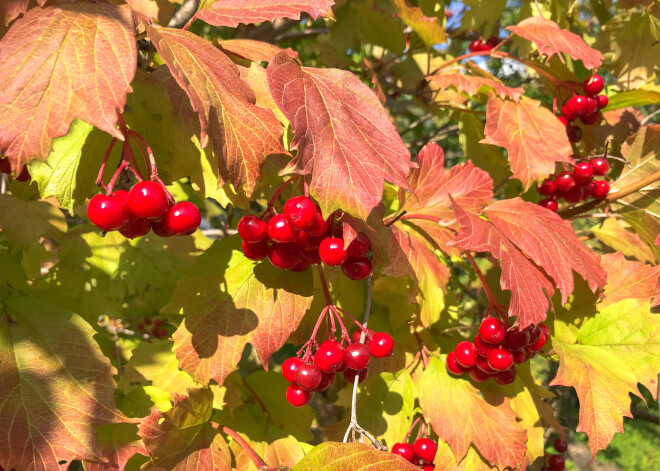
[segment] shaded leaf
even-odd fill
[[[623,300],[634,299],[644,302],[649,302],[654,298],[657,285],[660,280],[660,266],[653,266],[640,262],[626,260],[621,251],[613,254],[606,254],[601,257],[601,265],[607,273],[607,284],[604,290],[604,301],[596,306],[599,310]]]
[[[370,214],[366,221],[344,214],[341,219],[343,231],[343,238],[346,248],[355,239],[360,232],[364,233],[369,239],[371,246],[374,265],[386,264],[389,258],[392,244],[392,229],[386,226],[383,219],[385,212],[384,206],[380,203]]]
[[[631,226],[635,233],[637,235],[643,240],[652,251],[655,257],[655,261],[660,263],[660,247],[657,241],[660,236],[660,221],[645,211],[639,210],[637,211],[630,211],[623,214],[623,219]]]
[[[503,99],[509,98],[517,102],[524,92],[522,87],[515,88],[506,86],[495,80],[490,78],[466,74],[458,72],[450,72],[448,73],[441,73],[427,77],[430,81],[432,86],[437,86],[439,90],[445,90],[451,87],[455,88],[458,92],[464,92],[471,96],[475,96],[481,88],[493,90],[497,96]]]
[[[405,0],[394,0],[395,7],[399,16],[404,23],[409,26],[417,33],[429,49],[437,44],[444,43],[447,41],[447,35],[444,28],[437,17],[429,17],[424,15],[421,8],[408,6]]]
[[[73,120],[79,118],[120,139],[122,135],[116,126],[118,113],[122,113],[135,71],[137,55],[133,24],[129,6],[97,3],[77,3],[29,10],[25,15],[14,23],[0,42],[0,56],[6,59],[0,62],[0,143],[0,153],[10,158],[14,169],[21,168],[25,162],[36,158],[45,159],[50,154],[52,138],[66,135]]]
[[[85,471],[99,471],[118,470],[123,471],[129,459],[139,452],[139,438],[137,435],[137,426],[134,424],[109,424],[107,425],[97,425],[97,442],[102,455],[108,460],[108,464],[104,464],[89,462],[83,462]]]
[[[385,179],[403,188],[407,188],[406,178],[410,167],[414,167],[408,151],[375,94],[355,76],[349,72],[333,69],[302,68],[284,53],[280,53],[269,65],[267,70],[271,92],[277,104],[291,123],[295,137],[290,147],[298,150],[297,155],[282,172],[311,175],[310,192],[320,205],[324,215],[340,209],[364,220],[381,201]]]
[[[341,48],[345,42],[350,47],[349,39],[358,40],[349,36],[347,30],[357,30],[360,42],[381,46],[392,53],[401,54],[405,51],[406,37],[403,31],[401,20],[395,15],[391,15],[374,5],[374,0],[350,3],[350,12],[351,18],[340,17],[334,29],[335,33],[332,37],[332,45],[336,48]],[[353,20],[358,24],[353,26]]]
[[[484,31],[486,35],[496,33],[498,20],[502,15],[506,5],[506,0],[493,0],[486,2],[479,0],[464,0],[463,3],[466,7],[463,13],[460,24],[459,30],[464,32],[473,31]]]
[[[354,442],[353,443],[326,442],[315,447],[294,467],[294,471],[344,471],[348,469],[355,471],[363,471],[375,469],[382,471],[414,471],[420,469],[401,457],[388,452],[374,449],[372,445]]]
[[[282,18],[288,18],[299,20],[302,12],[308,13],[314,19],[321,17],[333,18],[331,8],[335,0],[203,0],[196,15],[200,19],[211,25],[235,27],[242,23],[251,24],[266,21],[272,21]]]
[[[133,10],[149,18],[157,19],[160,24],[168,24],[174,12],[174,6],[171,0],[126,0],[126,3],[130,5]]]
[[[529,40],[535,43],[538,49],[540,54],[545,55],[550,58],[555,54],[564,53],[568,54],[571,58],[582,61],[584,65],[587,69],[597,69],[601,66],[603,59],[602,55],[599,50],[589,47],[582,37],[576,34],[561,28],[553,21],[545,18],[539,15],[528,18],[513,26],[508,26],[506,29],[521,37]]]
[[[626,256],[635,258],[638,260],[653,263],[655,259],[654,254],[649,246],[640,237],[630,230],[622,220],[617,218],[606,218],[602,224],[591,228],[592,232],[599,241],[617,251],[621,251]]]
[[[66,232],[67,228],[66,219],[60,210],[45,201],[38,201],[23,200],[11,195],[5,194],[0,196],[0,235],[6,237],[13,249],[27,250],[43,236],[55,236],[59,233]]]
[[[554,115],[536,100],[528,99],[518,103],[499,99],[493,93],[488,97],[485,136],[480,142],[484,144],[496,145],[507,149],[513,176],[521,181],[525,189],[529,189],[535,182],[543,179],[554,172],[557,162],[573,163],[571,147],[567,137],[565,128]]]
[[[274,469],[287,469],[292,468],[300,461],[304,458],[305,453],[300,443],[293,436],[289,436],[269,442],[263,442],[255,443],[247,440],[254,450],[263,460],[268,467]],[[236,469],[243,471],[260,471],[254,464],[249,456],[243,448],[234,441],[231,442],[230,448],[236,462]]]
[[[248,59],[254,62],[269,62],[278,54],[283,52],[293,59],[298,60],[298,53],[290,48],[283,49],[272,44],[266,42],[248,39],[232,39],[228,40],[222,40],[218,41],[218,45],[226,52]]]

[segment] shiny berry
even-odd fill
[[[480,383],[483,382],[487,381],[492,375],[483,371],[480,369],[475,367],[469,370],[469,374],[471,378],[475,381]]]
[[[468,341],[461,341],[456,347],[454,351],[456,360],[459,364],[465,368],[470,368],[476,365],[476,361],[477,353],[474,344]]]
[[[272,265],[281,269],[290,270],[296,267],[300,256],[299,252],[294,244],[274,244],[268,248],[268,257]]]
[[[550,335],[550,332],[548,326],[542,323],[540,324],[538,324],[537,328],[541,333],[547,337],[551,336]]]
[[[414,453],[413,446],[409,444],[403,443],[395,443],[391,449],[391,453],[396,454],[411,462],[414,458]]]
[[[321,370],[316,365],[309,363],[311,364],[303,364],[298,366],[295,373],[295,383],[301,388],[305,390],[310,391],[317,387],[320,383],[322,375]]]
[[[477,355],[476,364],[476,368],[480,369],[482,371],[491,375],[497,373],[497,370],[493,369],[489,364],[488,361],[488,357],[484,357],[479,355]]]
[[[601,75],[596,74],[587,78],[583,83],[583,89],[586,95],[591,96],[595,96],[599,94],[603,90],[604,86],[604,81]]]
[[[548,460],[548,466],[554,471],[563,471],[565,468],[565,461],[563,457],[555,454],[550,456]]]
[[[357,371],[349,368],[346,368],[343,372],[344,379],[349,383],[353,384],[355,382],[355,378],[359,376],[358,384],[363,382],[366,378],[367,374],[367,370],[365,369]]]
[[[388,334],[383,332],[379,332],[374,334],[371,341],[368,346],[370,352],[373,357],[378,358],[383,358],[391,356],[393,352],[394,348],[394,341],[392,337]]]
[[[326,265],[333,266],[340,265],[346,260],[347,256],[346,250],[344,248],[344,244],[343,239],[331,237],[323,240],[319,246],[319,254],[322,260]]]
[[[484,44],[481,39],[476,39],[478,40],[475,40],[470,43],[468,48],[470,53],[479,52],[483,50],[483,48]]]
[[[560,439],[561,438],[556,438],[553,444],[554,448],[557,452],[564,453],[567,449],[567,442]]]
[[[128,193],[128,203],[132,213],[139,218],[150,219],[154,220],[161,219],[165,214],[169,208],[169,204],[167,196],[163,188],[160,183],[153,181],[143,181],[135,184]]]
[[[162,238],[166,238],[174,235],[171,233],[165,228],[163,219],[159,221],[153,221],[151,228],[153,233]]]
[[[557,118],[561,123],[564,126],[568,126],[569,123],[568,119],[564,116],[557,116]]]
[[[589,162],[583,162],[578,162],[575,166],[573,172],[573,177],[577,183],[585,183],[590,182],[593,178],[593,168]]]
[[[586,116],[591,115],[597,112],[598,108],[597,102],[596,99],[587,96],[585,106],[582,112],[582,117]]]
[[[297,263],[291,270],[297,272],[302,272],[306,270],[310,267],[311,263],[300,256]]]
[[[491,368],[497,371],[504,371],[510,368],[513,364],[513,356],[509,350],[499,348],[494,350],[489,354],[488,359],[488,363]]]
[[[324,341],[314,355],[314,362],[322,372],[332,373],[337,371],[342,364],[343,360],[343,349],[339,343],[334,341]]]
[[[423,462],[432,462],[434,459],[437,452],[437,445],[431,440],[427,438],[419,438],[414,442],[413,447],[416,456],[420,458]]]
[[[447,369],[451,374],[456,375],[462,375],[467,370],[456,362],[455,353],[452,351],[447,355],[446,360],[446,365]]]
[[[347,249],[347,253],[349,257],[363,257],[367,254],[371,247],[371,244],[368,238],[363,233],[359,233],[355,239],[350,243]]]
[[[348,257],[341,265],[342,272],[351,280],[362,280],[367,278],[372,272],[372,263],[367,257]]]
[[[290,357],[285,360],[282,365],[282,374],[287,381],[291,383],[295,383],[295,376],[297,368],[301,365],[304,364],[303,361],[296,357]]]
[[[268,256],[269,250],[268,244],[265,240],[259,242],[249,243],[251,242],[242,241],[242,250],[246,258],[254,261],[258,261],[262,260]]]
[[[599,95],[595,97],[595,98],[597,102],[597,107],[599,110],[604,108],[608,105],[609,101],[608,97],[605,95]]]
[[[548,178],[543,181],[541,185],[538,186],[538,193],[544,196],[552,196],[555,192],[555,184],[554,180]]]
[[[310,227],[314,222],[316,215],[316,209],[314,203],[310,198],[303,196],[297,196],[289,199],[284,206],[284,215],[291,228],[295,230],[304,230]]]
[[[591,183],[590,192],[591,196],[595,199],[602,199],[606,197],[610,191],[610,187],[608,182],[603,180],[597,180]]]
[[[322,372],[321,380],[318,386],[313,389],[313,392],[317,392],[319,393],[323,392],[329,388],[334,382],[335,378],[335,373]]]
[[[561,111],[562,115],[566,118],[566,120],[561,122],[566,126],[567,126],[569,122],[573,121],[578,118],[578,114],[574,113],[570,110],[568,108],[566,104],[564,104],[561,109]]]
[[[287,387],[286,392],[286,399],[292,406],[297,407],[301,407],[305,405],[310,401],[311,397],[311,393],[295,385],[292,384]]]
[[[89,202],[87,210],[87,215],[91,222],[103,231],[110,231],[118,229],[127,223],[128,219],[124,209],[124,205],[121,198],[100,194],[96,194]]]
[[[478,335],[474,338],[474,345],[478,355],[482,356],[487,357],[490,352],[497,347],[486,342]]]
[[[199,228],[201,221],[201,215],[199,209],[192,203],[188,201],[183,201],[175,204],[168,209],[163,220],[163,224],[166,230],[174,235],[182,235],[191,234]]]
[[[256,216],[252,215],[245,215],[240,220],[237,226],[238,233],[242,240],[248,242],[259,242],[265,240],[267,236],[267,223]]]
[[[503,323],[499,319],[495,318],[485,318],[482,322],[479,328],[479,335],[481,339],[488,343],[493,344],[498,344],[505,340],[506,330]]]
[[[549,337],[542,333],[539,336],[538,341],[537,339],[535,343],[531,343],[525,348],[529,351],[532,352],[536,352],[540,350],[546,343]]]
[[[506,332],[505,341],[505,346],[513,348],[523,348],[528,344],[529,340],[529,332],[525,329],[519,330],[515,327],[510,329]]]
[[[541,206],[554,212],[557,212],[558,208],[558,204],[556,200],[552,198],[545,198],[547,199],[540,200],[538,204]]]
[[[432,463],[423,463],[421,467],[422,471],[434,471],[435,469],[435,465]]]
[[[275,242],[280,243],[286,243],[295,241],[298,235],[298,231],[292,228],[283,214],[274,215],[268,222],[267,229],[268,237]]]
[[[315,249],[302,251],[300,255],[304,260],[311,264],[321,264],[322,261],[319,254],[318,248]]]
[[[144,219],[136,218],[131,221],[118,230],[125,238],[131,239],[144,236],[151,230],[152,225],[152,221]]]
[[[370,362],[371,356],[369,349],[366,345],[357,343],[348,345],[344,350],[344,362],[349,369],[356,370],[363,370],[368,364]]]
[[[513,360],[515,364],[519,364],[523,363],[526,359],[526,352],[524,348],[511,348],[509,350],[513,356]]]
[[[511,368],[511,369],[497,373],[493,377],[496,382],[501,385],[505,385],[510,384],[515,380],[517,373],[515,368]]]
[[[564,192],[570,191],[571,189],[575,187],[576,183],[572,173],[572,172],[567,171],[562,172],[556,177],[555,182],[557,190]]]
[[[360,343],[361,336],[362,330],[360,329],[356,329],[351,335],[351,342],[354,343]],[[375,333],[376,332],[371,329],[366,329],[367,331],[365,338],[364,344],[368,346],[372,338],[374,337]]]
[[[499,42],[499,38],[496,36],[492,36],[486,41],[486,45],[490,46],[491,47],[495,47]],[[430,461],[432,460],[428,460],[426,461]]]
[[[577,116],[583,113],[585,107],[587,102],[587,97],[579,95],[576,95],[567,100],[566,104],[566,109],[568,113],[572,116]]]
[[[600,121],[601,117],[601,115],[597,112],[593,112],[595,113],[587,114],[580,116],[580,121],[587,125],[591,125],[595,124]]]
[[[316,211],[315,218],[313,222],[305,231],[309,234],[317,237],[326,235],[331,225],[331,218],[323,219],[323,216],[319,207],[315,206]]]
[[[601,157],[591,158],[589,162],[593,169],[593,174],[597,176],[603,176],[607,174],[610,168],[609,162],[605,158]]]
[[[572,126],[566,126],[566,133],[568,138],[571,143],[575,143],[579,142],[582,138],[582,131],[579,127],[570,125]]]
[[[565,200],[570,203],[575,203],[579,201],[588,199],[590,192],[590,183],[577,183],[575,187],[568,191],[562,194]]]

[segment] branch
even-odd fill
[[[193,18],[197,11],[199,4],[199,0],[186,0],[181,6],[174,14],[170,21],[168,22],[167,26],[174,28],[181,28],[189,22]]]
[[[221,425],[213,422],[208,423],[215,429],[224,433],[232,438],[244,450],[258,470],[269,469],[265,463],[252,447],[246,441],[242,436],[232,429],[226,426]]]

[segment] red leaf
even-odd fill
[[[238,68],[227,56],[206,40],[186,31],[177,29],[149,27],[147,31],[154,45],[162,56],[178,83],[188,94],[194,110],[198,113],[201,126],[201,145],[206,148],[210,136],[213,140],[215,152],[220,161],[219,166],[221,185],[230,180],[235,186],[243,186],[247,195],[251,194],[261,173],[261,168],[267,156],[273,154],[286,154],[282,141],[283,128],[272,112],[254,104],[255,94],[240,77]]]
[[[0,111],[0,153],[10,157],[13,169],[20,169],[25,162],[37,158],[44,159],[50,154],[52,138],[67,134],[72,120],[79,118],[122,140],[122,135],[116,126],[118,116],[123,110],[136,67],[136,47],[133,23],[129,7],[97,3],[78,3],[74,4],[32,9],[14,23],[0,42]]]
[[[426,77],[442,91],[452,87],[461,92],[465,92],[471,96],[476,95],[481,87],[486,87],[494,90],[495,94],[503,99],[509,98],[515,101],[519,100],[524,91],[522,87],[515,88],[506,86],[490,78],[469,75],[458,72],[440,74]]]
[[[283,49],[272,44],[261,41],[246,39],[233,39],[231,40],[224,40],[218,41],[218,45],[226,52],[248,59],[254,62],[270,62],[275,56],[281,52],[285,52],[290,58],[298,60],[298,53],[289,48]]]
[[[302,12],[308,13],[314,20],[321,16],[334,19],[331,8],[335,0],[208,0],[201,5],[196,17],[214,26],[222,26],[237,27],[240,23],[249,24],[270,21],[281,18],[289,18],[299,20]]]
[[[540,53],[547,56],[549,60],[554,54],[565,53],[574,59],[581,60],[587,69],[597,69],[602,65],[603,57],[599,51],[588,46],[584,40],[578,35],[566,30],[560,28],[556,23],[541,16],[535,16],[526,19],[514,26],[510,26],[506,28],[516,34],[535,43]]]
[[[137,426],[133,424],[110,424],[108,425],[97,425],[97,432],[98,446],[103,456],[108,460],[108,464],[104,464],[89,462],[84,462],[84,467],[85,471],[103,471],[114,470],[123,471],[129,459],[137,453],[147,454],[141,448],[137,434]]]
[[[599,310],[624,299],[636,299],[644,301],[648,301],[655,297],[656,289],[660,280],[660,266],[654,266],[648,265],[642,262],[627,260],[621,252],[606,254],[601,257],[601,265],[607,273],[607,284],[604,290],[604,301],[597,306]]]
[[[267,68],[271,92],[277,104],[291,123],[295,137],[290,146],[299,152],[282,173],[293,173],[311,175],[310,191],[320,205],[325,216],[339,208],[365,221],[373,208],[380,204],[385,179],[403,188],[408,188],[406,180],[410,167],[414,167],[408,151],[375,94],[352,73],[335,69],[321,69],[302,67],[282,52],[274,58]]]
[[[492,94],[488,97],[485,136],[480,143],[496,145],[507,149],[513,176],[522,181],[525,189],[529,189],[534,183],[553,173],[557,162],[573,163],[571,146],[566,135],[565,128],[554,115],[536,100],[528,99],[518,103],[502,100]]]

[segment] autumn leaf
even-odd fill
[[[406,180],[409,169],[415,166],[410,160],[410,155],[376,95],[352,73],[336,69],[321,69],[301,67],[285,54],[280,52],[271,62],[267,69],[271,92],[277,104],[291,123],[295,137],[290,147],[298,150],[297,155],[282,172],[311,175],[310,192],[320,205],[324,216],[340,209],[366,221],[370,211],[381,202],[385,179],[403,188],[408,188]]]
[[[137,53],[130,7],[96,3],[76,3],[29,10],[23,17],[15,21],[0,42],[0,56],[4,58],[0,64],[0,153],[10,158],[13,169],[20,169],[25,162],[38,158],[46,159],[50,152],[52,139],[67,134],[73,119],[78,118],[118,138],[124,139],[116,126],[118,114],[122,113],[135,71]]]
[[[587,69],[597,69],[602,65],[603,57],[599,51],[588,46],[582,37],[569,31],[562,29],[554,22],[541,16],[532,16],[513,26],[508,26],[506,29],[521,37],[530,40],[536,44],[540,54],[546,55],[549,60],[554,54],[565,53],[574,59],[581,60]]]
[[[344,244],[346,248],[361,232],[368,237],[371,245],[371,249],[373,257],[373,261],[376,266],[387,263],[389,258],[392,244],[392,229],[385,225],[383,218],[385,214],[385,207],[380,203],[370,214],[366,221],[344,214],[341,218]]]
[[[503,99],[510,98],[511,100],[518,101],[522,95],[524,91],[522,87],[515,88],[513,87],[507,87],[494,79],[456,72],[440,73],[433,75],[427,77],[433,87],[443,91],[451,87],[455,88],[458,92],[464,92],[471,96],[475,96],[482,88],[494,91],[496,95]]]
[[[117,469],[123,471],[129,459],[139,452],[139,438],[137,435],[137,426],[134,424],[106,424],[106,425],[96,425],[97,435],[97,442],[102,455],[107,459],[107,464],[96,463],[92,462],[84,462],[84,467],[85,471],[105,471]]]
[[[221,185],[227,182],[243,187],[247,195],[251,194],[261,173],[261,168],[267,156],[273,154],[287,154],[282,143],[283,128],[272,112],[255,105],[255,94],[240,77],[238,68],[227,56],[204,39],[186,31],[169,28],[148,27],[147,31],[155,47],[160,53],[180,87],[186,91],[194,109],[198,114],[201,127],[201,146],[206,147],[209,137],[213,139],[214,149],[219,162]]]
[[[487,101],[485,136],[480,142],[484,144],[496,145],[507,149],[513,176],[521,181],[525,189],[529,189],[534,183],[553,173],[557,162],[573,163],[571,146],[566,135],[565,128],[554,115],[536,100],[528,99],[518,103],[499,99],[491,93]]]
[[[191,469],[231,470],[231,456],[227,445],[222,436],[207,423],[211,416],[213,408],[213,394],[209,388],[190,389],[187,396],[173,394],[174,402],[173,408],[165,412],[154,409],[150,415],[141,420],[139,427],[139,436],[151,460],[140,468],[144,471],[149,470],[160,470],[183,471]]]
[[[444,28],[437,17],[428,17],[424,15],[421,8],[409,6],[405,0],[394,0],[395,7],[399,16],[404,23],[412,28],[417,33],[429,49],[437,44],[444,43],[447,41],[447,35]]]
[[[315,19],[321,16],[334,19],[331,8],[335,0],[202,0],[196,17],[211,25],[236,27],[240,24],[250,24],[268,21],[272,22],[277,19],[284,18],[299,20],[301,13],[305,12]]]
[[[653,266],[640,262],[627,260],[621,252],[601,256],[601,265],[607,273],[607,283],[604,290],[604,301],[596,306],[600,311],[606,307],[626,299],[635,299],[646,303],[654,298],[656,289],[660,280],[660,266]]]
[[[67,463],[75,459],[108,462],[98,445],[96,425],[126,422],[127,418],[115,408],[114,397],[115,385],[112,376],[116,372],[93,338],[95,330],[78,315],[47,300],[31,297],[23,297],[15,294],[2,300],[2,313],[0,317],[0,356],[3,367],[0,379],[0,393],[3,399],[0,408],[0,438],[5,444],[0,449],[0,460],[6,469],[38,469],[51,470],[66,469],[58,463]]]
[[[245,439],[258,455],[270,469],[279,470],[284,470],[292,468],[300,461],[304,458],[305,454],[303,448],[298,440],[292,436],[287,437],[275,440],[271,442],[263,442],[255,443]],[[251,458],[245,450],[236,442],[232,441],[230,445],[231,451],[236,463],[235,469],[243,471],[260,471],[254,464]]]
[[[244,348],[248,342],[253,345],[262,364],[267,365],[271,354],[281,348],[298,325],[311,303],[313,294],[311,273],[284,272],[273,267],[267,260],[256,265],[245,257],[240,248],[240,240],[236,237],[219,239],[205,252],[197,258],[193,266],[180,279],[169,304],[163,308],[163,312],[183,313],[186,317],[173,336],[175,344],[174,349],[179,360],[179,367],[190,374],[199,382],[205,384],[212,378],[221,385],[228,374],[236,369]]]
[[[20,199],[14,195],[0,195],[0,234],[3,234],[15,249],[28,250],[32,245],[37,243],[42,236],[52,236],[67,231],[67,224],[63,213],[54,206],[45,201],[35,201]],[[20,220],[19,224],[15,223]]]
[[[325,442],[315,447],[294,467],[294,471],[344,471],[349,469],[353,471],[364,471],[376,469],[380,471],[415,471],[419,468],[398,455],[374,449],[372,445],[355,442],[351,443]]]
[[[655,259],[654,253],[647,243],[641,239],[638,235],[631,231],[629,226],[624,222],[623,218],[608,218],[596,226],[590,229],[598,241],[615,250],[620,251],[626,256],[634,258],[638,260],[653,263]]]
[[[660,317],[651,313],[649,303],[632,299],[618,302],[607,307],[594,317],[586,320],[578,330],[574,325],[556,321],[553,346],[559,358],[559,368],[556,376],[550,384],[574,387],[580,401],[578,431],[588,435],[592,456],[607,447],[615,433],[623,433],[623,417],[633,417],[630,410],[631,394],[643,397],[638,388],[638,382],[648,389],[653,397],[657,397],[657,377],[660,366]]]
[[[250,60],[254,62],[269,62],[279,53],[284,52],[293,59],[299,60],[298,53],[294,51],[290,48],[284,49],[266,42],[248,39],[231,39],[229,40],[219,40],[218,45],[226,52],[230,54],[239,56]]]
[[[424,416],[441,439],[448,443],[457,460],[461,461],[466,455],[471,443],[475,446],[481,455],[493,465],[502,470],[506,467],[517,468],[524,458],[526,451],[527,433],[517,419],[517,415],[511,407],[511,399],[501,396],[496,398],[476,388],[467,380],[453,377],[447,372],[443,359],[434,356],[424,371],[418,383],[419,400]]]

